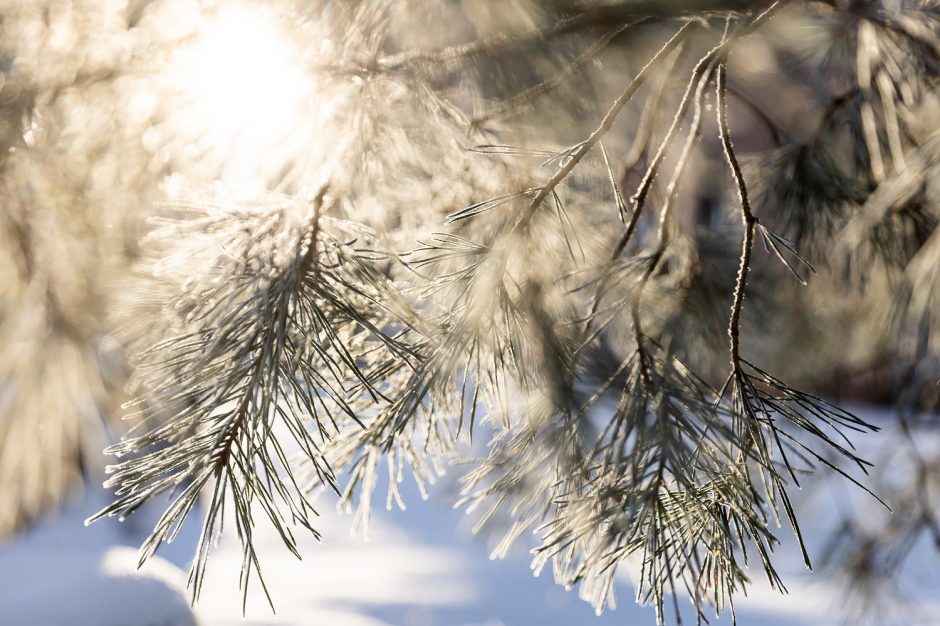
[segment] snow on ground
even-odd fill
[[[107,519],[85,528],[82,521],[106,502],[106,494],[90,487],[76,502],[11,543],[0,545],[0,625],[21,626],[513,626],[593,626],[654,624],[652,609],[635,605],[626,567],[620,577],[617,609],[596,618],[590,606],[551,582],[550,572],[533,578],[524,549],[504,561],[491,561],[481,539],[470,537],[462,513],[449,509],[445,497],[423,502],[411,492],[408,512],[376,510],[370,542],[349,534],[350,517],[325,510],[320,526],[325,538],[321,544],[308,536],[300,539],[303,562],[288,553],[273,530],[262,519],[256,531],[263,570],[278,613],[272,614],[256,582],[251,589],[244,619],[237,585],[241,554],[235,537],[227,534],[211,559],[201,599],[193,614],[189,612],[184,571],[196,539],[198,520],[192,519],[174,544],[165,547],[139,572],[135,572],[136,547],[146,532],[153,510],[123,525]],[[755,569],[749,597],[738,600],[738,621],[743,626],[834,626],[839,623],[839,591],[831,581],[807,573],[791,541],[778,556],[791,597],[782,597],[771,591]],[[937,552],[925,545],[910,566],[921,583],[915,609],[882,624],[940,625],[940,581]],[[831,480],[815,485],[801,516],[807,537],[836,524],[835,505],[844,496]],[[692,611],[685,612],[690,624],[694,622]],[[727,616],[713,623],[730,624]]]
[[[125,545],[138,540],[123,529],[101,525],[89,528],[83,527],[83,514],[105,502],[103,493],[90,492],[85,499],[66,508],[62,513],[43,522],[13,542],[0,545],[0,626],[195,626],[198,622],[192,613],[185,590],[185,575],[177,566],[163,558],[152,559],[140,571],[136,570],[136,549]]]

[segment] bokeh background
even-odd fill
[[[408,0],[399,3],[280,0],[0,0],[0,622],[14,624],[182,624],[481,625],[654,623],[653,611],[634,604],[629,567],[618,576],[618,608],[596,618],[589,605],[552,583],[549,571],[534,579],[524,544],[503,561],[490,561],[491,540],[472,536],[462,513],[452,509],[460,467],[447,471],[426,501],[406,487],[407,512],[376,511],[371,540],[349,533],[350,517],[322,500],[324,543],[303,539],[304,561],[293,560],[270,529],[259,527],[262,562],[278,613],[252,588],[242,622],[238,542],[227,533],[212,559],[202,601],[192,613],[184,586],[199,527],[194,521],[139,572],[135,552],[160,510],[156,502],[121,524],[109,519],[84,528],[83,520],[106,504],[103,449],[126,432],[126,385],[134,366],[138,321],[160,303],[160,291],[139,264],[147,237],[166,204],[268,193],[303,195],[328,170],[350,199],[342,209],[402,249],[433,232],[445,215],[541,170],[529,155],[481,156],[474,146],[568,146],[584,138],[663,34],[655,30],[613,39],[533,106],[502,110],[502,105],[591,48],[595,37],[579,34],[546,43],[537,55],[471,55],[469,72],[446,66],[422,83],[368,74],[379,59],[527,30],[567,15],[570,3]],[[790,7],[731,56],[731,118],[748,173],[778,186],[755,187],[755,196],[812,258],[818,271],[803,288],[769,257],[758,261],[754,281],[773,286],[756,295],[745,326],[760,361],[793,385],[847,404],[884,429],[857,442],[877,467],[870,484],[896,511],[890,516],[864,495],[831,478],[807,479],[799,500],[806,533],[823,566],[810,576],[790,544],[780,548],[790,598],[775,597],[754,571],[754,591],[740,602],[740,623],[824,625],[864,617],[877,624],[940,624],[938,504],[940,468],[937,281],[937,93],[930,69],[937,53],[937,23],[906,21],[906,2],[847,3],[858,18],[847,25],[834,11]],[[858,19],[904,24],[930,67],[897,87],[907,138],[922,149],[887,192],[890,215],[871,237],[847,238],[849,251],[813,237],[841,215],[813,188],[846,184],[837,164],[852,151],[853,121],[863,106],[842,66],[855,67]],[[706,139],[692,161],[675,211],[693,250],[686,258],[704,284],[730,289],[738,254],[734,235],[727,236],[726,187],[717,174],[722,157],[717,139]],[[681,80],[663,71],[626,110],[604,146],[617,157],[624,187],[635,185],[650,156],[642,148],[667,125]],[[725,327],[700,314],[678,315],[671,310],[725,309],[695,283],[679,306],[664,297],[661,320],[699,338],[688,351],[697,370],[719,379],[724,368]],[[587,201],[611,203],[600,155],[570,185]],[[590,225],[601,236],[616,218]],[[904,54],[880,43],[889,60]]]

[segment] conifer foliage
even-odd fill
[[[74,35],[94,8],[48,1],[41,12],[7,10],[0,87],[3,186],[0,190],[1,294],[0,331],[5,351],[0,362],[0,484],[23,518],[0,524],[10,530],[44,507],[14,484],[30,462],[15,451],[46,407],[42,387],[62,377],[84,376],[95,385],[74,385],[47,431],[62,434],[56,449],[73,458],[110,410],[103,399],[127,382],[129,430],[108,449],[114,502],[97,516],[126,516],[151,499],[167,507],[141,551],[144,560],[197,514],[203,529],[190,579],[197,595],[223,518],[236,528],[244,549],[243,586],[263,571],[252,533],[257,524],[272,524],[295,553],[298,527],[317,534],[315,507],[338,498],[366,526],[374,492],[387,490],[387,504],[405,506],[398,486],[411,473],[423,492],[446,470],[460,473],[460,503],[482,529],[501,535],[497,555],[520,543],[533,549],[534,562],[601,610],[614,603],[614,576],[628,561],[639,565],[637,599],[655,605],[658,622],[666,622],[686,594],[701,615],[730,608],[756,570],[785,591],[773,554],[783,522],[812,568],[794,492],[813,471],[835,472],[877,501],[852,435],[879,429],[826,399],[839,389],[823,373],[889,363],[880,374],[891,398],[910,415],[937,407],[939,223],[938,219],[940,6],[931,0],[814,1],[632,0],[333,2],[285,0],[265,6],[295,42],[311,93],[281,149],[260,159],[264,193],[248,193],[221,182],[230,154],[186,149],[185,94],[163,93],[167,60],[151,58],[154,47],[184,44],[199,31],[173,32],[161,0],[115,4],[98,31],[118,37],[113,59],[78,54],[54,74],[27,42],[30,29],[45,29],[49,51],[60,19]],[[111,89],[127,101],[106,114],[109,140],[86,139],[74,128]],[[60,271],[49,238],[79,247],[94,233],[99,253]],[[9,339],[26,332],[33,343],[71,355],[60,373],[36,354],[24,360]],[[924,512],[899,521],[911,533],[939,532],[926,496],[907,503]],[[94,304],[61,305],[76,282],[95,284]],[[91,356],[118,336],[127,369]],[[43,167],[78,160],[73,181],[57,181]],[[166,104],[139,112],[140,97],[164,95]],[[99,310],[93,321],[68,319],[69,310]],[[71,467],[43,450],[43,467]],[[26,328],[27,306],[45,316]]]

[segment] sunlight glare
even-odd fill
[[[272,14],[260,6],[245,3],[225,6],[206,20],[197,39],[184,57],[183,84],[195,116],[193,124],[223,164],[222,179],[242,185],[263,184],[264,168],[270,166],[297,126],[303,123],[304,105],[310,97],[311,84],[300,63],[300,54],[292,45]]]

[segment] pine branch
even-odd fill
[[[434,6],[455,23],[432,16],[395,16],[391,3],[368,3],[316,16],[300,26],[321,32],[310,68],[336,133],[354,137],[339,149],[317,133],[297,138],[343,165],[312,198],[271,196],[254,205],[224,199],[169,207],[145,243],[151,277],[142,294],[159,307],[134,322],[146,330],[134,381],[140,425],[111,451],[122,458],[110,471],[116,501],[95,517],[129,515],[151,498],[166,497],[166,510],[141,549],[145,559],[174,538],[203,493],[206,513],[190,579],[196,597],[227,506],[243,546],[242,587],[261,570],[255,528],[265,517],[296,554],[295,523],[317,533],[310,491],[334,491],[366,529],[373,501],[387,472],[386,506],[406,506],[399,486],[409,466],[423,497],[450,460],[464,461],[461,502],[476,519],[476,529],[502,530],[495,557],[531,536],[535,568],[551,565],[557,582],[579,588],[598,610],[613,604],[616,569],[633,557],[641,568],[637,599],[654,604],[658,621],[667,620],[669,594],[678,620],[677,592],[688,594],[701,619],[707,607],[732,610],[753,562],[780,591],[772,523],[785,517],[810,566],[793,490],[813,470],[826,467],[867,492],[856,473],[870,470],[849,437],[876,428],[819,397],[790,386],[745,358],[752,351],[774,365],[774,341],[743,320],[778,322],[791,313],[813,321],[830,284],[798,299],[772,273],[784,268],[804,285],[815,268],[800,250],[811,239],[814,262],[853,265],[866,252],[890,269],[876,287],[896,295],[899,321],[921,359],[911,379],[934,381],[937,227],[930,179],[940,155],[929,121],[935,104],[936,21],[922,2],[887,12],[883,3],[783,2],[721,0],[531,3],[512,7],[535,26],[448,47],[440,42],[474,31],[476,14]],[[784,28],[760,31],[788,100],[772,115],[756,109],[746,96],[755,82],[729,88],[727,56],[777,14]],[[9,85],[0,84],[3,151],[0,169],[17,160],[31,172],[25,146],[60,123],[40,90],[13,88],[29,103],[13,103]],[[0,259],[43,302],[39,337],[60,338],[81,329],[41,277],[49,256],[15,240]],[[619,78],[593,62],[615,44],[645,64],[598,114],[582,141],[570,145],[589,98],[561,87],[574,76],[601,92]],[[738,202],[731,215],[743,228],[725,228],[720,180],[706,180],[721,160],[699,145],[707,93],[715,82],[718,136]],[[768,128],[778,148],[747,156],[735,148],[728,109],[729,91]],[[509,95],[474,120],[459,108],[493,92],[475,69],[491,63],[529,88],[500,84]],[[800,56],[788,26],[819,19],[838,34],[827,50]],[[322,171],[316,154],[286,165],[285,188],[307,189]],[[804,142],[798,106],[813,105],[807,89],[839,94],[840,72],[858,80],[844,95],[821,101]],[[906,502],[921,515],[898,532],[938,534],[926,497]],[[22,404],[0,404],[3,459],[21,438],[5,417]],[[3,43],[0,56],[18,60],[9,81],[44,60]],[[0,392],[32,374],[11,359],[0,370]],[[517,128],[482,123],[525,109],[534,113]],[[461,459],[463,440],[484,440],[484,459]],[[764,268],[754,249],[756,236],[783,267]],[[94,107],[61,103],[81,112],[60,124],[71,132]],[[17,239],[32,236],[16,217],[0,227]],[[669,37],[653,44],[624,35],[640,28]],[[2,309],[0,331],[16,338],[15,316]],[[335,215],[375,223],[385,239]],[[644,156],[634,194],[622,190]],[[483,144],[466,151],[467,123]],[[623,155],[616,128],[628,121]],[[932,466],[919,459],[919,487]],[[812,364],[798,363],[813,386]]]
[[[158,493],[169,492],[172,500],[142,548],[141,561],[152,555],[164,541],[172,541],[202,491],[211,490],[197,553],[189,576],[195,599],[199,595],[212,542],[219,529],[226,501],[230,499],[243,549],[242,585],[246,592],[251,573],[262,574],[252,538],[256,508],[260,508],[292,552],[299,557],[291,524],[299,524],[319,536],[312,524],[316,513],[298,479],[283,440],[286,436],[310,464],[319,483],[338,491],[334,470],[324,459],[321,449],[347,421],[359,419],[348,398],[353,384],[372,404],[385,401],[371,370],[389,358],[408,362],[412,350],[386,331],[394,319],[383,306],[374,271],[340,239],[344,225],[322,215],[329,200],[324,187],[306,209],[277,198],[259,206],[198,208],[193,219],[169,222],[151,236],[154,241],[178,249],[157,266],[162,272],[187,271],[193,258],[205,257],[206,274],[187,277],[187,289],[171,299],[166,310],[186,331],[159,342],[144,354],[142,389],[147,431],[112,448],[111,453],[128,459],[109,469],[117,500],[91,519],[113,515],[127,516]]]
[[[623,254],[634,235],[645,206],[647,198],[664,160],[675,139],[680,124],[687,114],[688,108],[693,101],[692,94],[704,75],[709,71],[712,63],[726,54],[735,44],[758,28],[773,16],[782,4],[775,2],[766,10],[753,19],[742,31],[730,39],[723,37],[721,43],[708,52],[697,62],[675,115],[673,121],[635,193],[630,199],[633,208],[631,218],[611,255],[611,261],[615,261]],[[602,296],[607,287],[606,279],[602,279],[595,294],[587,320],[586,334],[590,337],[590,329],[599,307]],[[671,194],[667,194],[667,204]]]
[[[686,21],[650,59],[610,108],[599,125],[589,137],[575,147],[559,169],[538,191],[530,203],[528,209],[513,228],[524,227],[531,220],[534,213],[544,200],[550,196],[558,185],[574,170],[584,157],[602,138],[610,130],[623,108],[632,98],[646,81],[651,70],[657,63],[676,48],[682,41],[691,23]]]

